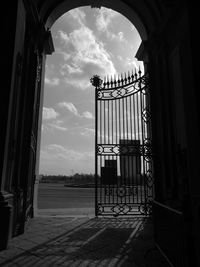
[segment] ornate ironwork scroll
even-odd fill
[[[117,77],[107,78],[103,80],[97,75],[93,76],[90,80],[96,91],[96,163],[95,167],[96,177],[96,216],[112,215],[114,216],[125,215],[142,215],[146,216],[151,214],[151,203],[153,199],[153,165],[152,154],[151,131],[151,117],[149,91],[148,74],[142,75],[140,70],[137,72]]]

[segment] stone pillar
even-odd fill
[[[199,140],[200,132],[200,107],[199,103],[200,95],[199,87],[200,89],[199,66],[199,43],[197,39],[198,32],[198,28],[199,14],[198,9],[196,9],[193,1],[187,1],[188,23],[188,46],[190,50],[184,56],[184,62],[186,55],[188,59],[187,62],[188,63],[184,68],[185,73],[184,80],[184,84],[186,84],[185,91],[185,99],[187,110],[188,127],[187,130],[188,130],[190,153],[189,163],[190,171],[190,181],[191,203],[191,209],[193,224],[189,230],[191,233],[193,229],[193,241],[191,238],[190,242],[193,243],[197,250],[190,253],[194,256],[196,252],[197,264],[191,266],[200,266],[200,233],[199,229],[200,221],[200,190],[199,167],[199,162],[200,158],[199,154],[200,148]]]
[[[1,19],[1,33],[4,38],[1,44],[1,50],[2,52],[1,59],[3,83],[3,97],[1,97],[0,112],[1,116],[0,125],[1,132],[0,130],[0,214],[1,220],[0,237],[0,250],[7,248],[8,242],[11,235],[12,216],[12,204],[13,198],[12,194],[8,192],[8,186],[9,182],[4,174],[4,172],[7,162],[6,140],[9,118],[9,110],[11,107],[9,106],[10,98],[12,91],[13,74],[14,56],[16,29],[17,20],[18,4],[19,1],[14,1],[11,6],[9,2],[4,2],[4,5],[2,6]]]
[[[52,54],[54,51],[54,47],[51,33],[52,32],[48,31],[45,32],[43,27],[43,36],[41,36],[40,41],[40,46],[42,55],[41,56],[42,63],[41,78],[40,87],[41,85],[40,92],[39,109],[38,122],[37,143],[36,157],[35,170],[35,178],[34,191],[33,216],[37,216],[38,210],[38,204],[37,206],[38,200],[38,194],[39,178],[39,174],[40,154],[41,139],[42,123],[42,113],[43,109],[44,91],[45,68],[46,56]]]
[[[38,196],[39,178],[39,173],[40,155],[41,138],[42,130],[42,113],[43,109],[44,91],[44,86],[45,68],[45,63],[46,55],[43,55],[42,71],[41,78],[41,83],[40,100],[39,115],[38,120],[38,124],[37,143],[36,160],[35,173],[35,177],[34,192],[34,196],[33,211],[33,215],[34,217],[37,216],[38,212]]]

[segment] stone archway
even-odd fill
[[[103,7],[113,9],[113,10],[118,12],[124,16],[130,21],[131,21],[138,31],[140,35],[142,40],[147,40],[148,36],[146,27],[137,13],[126,4],[122,1],[118,0],[114,2],[102,0],[103,1],[96,1],[98,2],[93,4],[91,0],[87,0],[83,1],[76,0],[71,3],[66,2],[68,1],[62,1],[64,2],[58,4],[53,10],[45,15],[45,7],[41,12],[44,17],[44,22],[46,27],[50,29],[54,22],[61,16],[68,11],[75,8],[83,6],[91,6],[91,8],[99,8]]]
[[[134,25],[134,26],[137,25],[137,29],[140,29],[140,34],[141,38],[143,41],[147,41],[147,32],[142,22],[136,12],[129,7],[121,1],[117,1],[114,3],[109,3],[102,1],[100,6],[98,7],[109,7],[123,15],[131,21]],[[80,1],[76,1],[69,5],[65,0],[62,4],[60,4],[50,13],[45,25],[49,29],[49,33],[51,27],[58,18],[68,11],[74,8],[79,7],[80,7]],[[40,146],[39,142],[41,133],[41,118],[42,114],[41,113],[42,111],[40,107],[39,123],[38,134],[38,146],[37,150],[36,169],[36,179],[34,193],[34,214],[37,215],[37,200],[39,177],[39,154]],[[81,6],[85,6],[86,4],[88,5],[90,1],[85,1],[83,2],[85,3],[81,2]],[[41,95],[41,99],[43,95],[43,93],[42,92]]]
[[[121,13],[134,23],[144,42],[137,53],[140,58],[146,58],[147,52],[149,57],[148,68],[152,89],[151,102],[153,116],[152,121],[156,158],[156,173],[157,179],[155,188],[157,199],[155,203],[156,225],[155,223],[156,240],[165,256],[172,262],[187,262],[195,266],[195,251],[198,259],[199,243],[199,218],[200,195],[199,186],[199,158],[195,155],[199,155],[199,121],[200,115],[198,102],[199,96],[199,79],[198,75],[199,63],[197,58],[198,44],[196,40],[196,28],[198,16],[198,9],[195,10],[192,1],[151,0],[123,0],[119,1],[93,0],[88,1],[50,0],[19,0],[11,5],[9,1],[5,2],[2,15],[3,21],[2,25],[6,25],[2,30],[2,34],[8,41],[2,42],[4,54],[2,58],[3,72],[5,84],[4,95],[1,101],[1,113],[3,118],[0,122],[1,127],[0,188],[0,213],[2,218],[1,222],[3,226],[0,230],[3,237],[0,241],[0,249],[6,248],[9,234],[16,226],[16,221],[12,221],[12,215],[16,212],[20,226],[20,233],[23,233],[25,222],[32,210],[32,205],[28,210],[26,200],[30,201],[27,181],[34,182],[33,168],[29,171],[34,158],[30,159],[30,149],[35,149],[35,140],[32,136],[32,126],[34,121],[38,121],[34,114],[34,102],[36,98],[35,78],[37,73],[37,58],[38,52],[44,62],[45,54],[52,52],[52,42],[49,30],[53,22],[62,14],[73,8],[83,5],[100,6],[111,8]],[[180,234],[178,238],[174,234],[177,230]],[[14,106],[15,100],[19,101]],[[166,236],[169,240],[166,244]],[[15,131],[12,125],[16,126]]]

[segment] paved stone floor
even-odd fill
[[[20,267],[55,266],[82,267],[111,267],[115,266],[130,267],[166,267],[168,266],[160,254],[154,247],[151,221],[143,218],[99,218],[77,217],[52,217],[45,216],[32,219],[28,222],[25,234],[11,239],[8,249],[0,252],[0,266]]]

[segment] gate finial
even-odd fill
[[[100,88],[102,84],[103,80],[100,78],[101,77],[97,75],[93,75],[92,79],[91,77],[90,80],[91,83],[94,87],[99,88]]]

